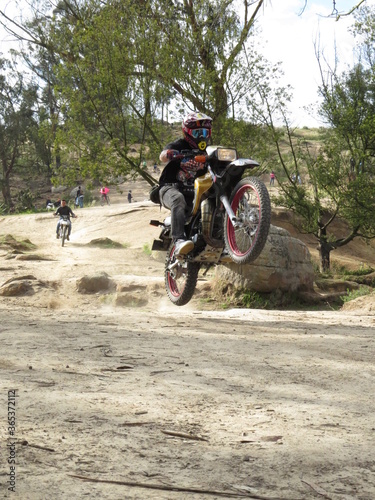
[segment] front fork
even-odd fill
[[[240,222],[236,216],[235,215],[232,209],[227,196],[223,194],[220,198],[221,202],[222,202],[225,209],[232,224],[234,229],[238,228],[240,226]]]
[[[231,207],[228,197],[225,195],[220,195],[219,197],[225,209],[232,224],[235,229],[239,227],[240,226],[240,222],[236,216],[235,215]],[[210,166],[208,166],[208,170],[212,178],[214,184],[216,184],[217,177],[215,173],[212,170]]]

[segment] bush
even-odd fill
[[[30,211],[30,210],[34,211],[36,210],[35,205],[35,198],[33,194],[30,190],[31,189],[25,189],[27,190],[22,190],[17,194],[17,198],[15,206],[15,212],[19,213],[21,212]]]
[[[372,293],[373,291],[372,289],[366,286],[360,286],[358,289],[354,290],[347,290],[347,295],[340,297],[344,304],[345,303],[355,299],[359,297],[368,295]]]

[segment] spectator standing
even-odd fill
[[[109,196],[108,194],[110,190],[106,187],[104,186],[100,189],[101,199],[101,205],[102,205],[106,202],[109,206]]]
[[[84,197],[83,192],[80,185],[78,187],[76,195],[75,205],[81,207],[79,208],[83,208],[83,199]]]
[[[270,176],[270,186],[273,186],[274,185],[275,175],[274,171],[271,171]]]
[[[128,198],[128,202],[131,203],[133,198],[132,193],[132,192],[130,189],[127,196]]]

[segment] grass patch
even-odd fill
[[[221,309],[236,308],[245,308],[271,310],[275,309],[304,310],[311,307],[315,309],[317,308],[316,304],[306,304],[306,301],[296,292],[284,292],[277,290],[270,293],[262,293],[247,289],[240,289],[236,288],[230,283],[220,281],[216,281],[213,285],[213,296]]]
[[[346,303],[362,296],[365,296],[370,294],[374,291],[373,290],[367,286],[360,286],[358,289],[354,290],[347,290],[347,295],[341,297],[342,303]]]
[[[150,245],[147,243],[143,245],[142,249],[144,253],[148,256],[151,256],[152,255],[152,251]]]
[[[262,309],[267,309],[269,306],[269,300],[263,295],[255,291],[248,290],[244,290],[238,292],[239,297],[238,297],[243,307],[247,308]]]

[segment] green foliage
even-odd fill
[[[151,256],[152,252],[152,251],[149,244],[147,243],[145,244],[144,244],[142,248],[144,253],[148,256]]]
[[[0,215],[5,215],[7,213],[8,209],[8,207],[4,204],[6,203],[0,203]]]
[[[358,289],[354,290],[347,290],[347,295],[342,296],[341,298],[342,302],[346,303],[359,297],[368,295],[372,293],[373,291],[370,287],[366,286],[360,286]]]
[[[29,211],[34,211],[36,210],[35,205],[35,197],[33,193],[32,193],[30,189],[26,189],[18,192],[15,207],[15,212],[19,213]]]
[[[4,202],[7,206],[9,211],[13,210],[13,202],[10,189],[10,180],[12,177],[16,166],[23,163],[22,152],[23,145],[27,143],[29,130],[34,126],[35,122],[33,116],[33,108],[35,101],[36,90],[34,85],[26,83],[22,74],[18,73],[14,68],[10,62],[0,58],[0,165],[0,186]]]
[[[297,214],[296,221],[300,230],[315,236],[319,243],[321,272],[329,270],[331,251],[348,243],[358,236],[369,238],[375,237],[375,128],[374,115],[375,89],[369,72],[358,66],[351,71],[340,76],[333,75],[331,79],[334,83],[330,87],[324,84],[322,92],[324,100],[322,107],[322,113],[333,126],[323,134],[323,141],[318,147],[312,142],[288,127],[287,120],[283,135],[273,127],[272,117],[268,116],[268,124],[273,133],[279,157],[278,180],[281,189],[273,201]],[[345,232],[332,229],[332,222],[342,219],[346,224]],[[295,180],[299,175],[302,180],[301,184]]]
[[[375,270],[371,267],[365,264],[361,263],[360,268],[356,270],[351,271],[347,271],[348,276],[349,275],[356,276],[365,276],[374,272]]]
[[[268,308],[269,302],[260,294],[254,291],[248,290],[243,290],[245,291],[238,292],[237,296],[239,301],[239,305],[243,307],[250,308],[260,309],[264,309]]]
[[[140,175],[153,184],[149,175],[139,167],[142,157],[157,158],[163,146],[173,138],[174,131],[164,128],[164,116],[169,114],[170,107],[174,108],[173,117],[180,121],[180,115],[191,109],[207,112],[214,118],[215,126],[214,136],[216,144],[232,142],[244,154],[261,154],[261,141],[251,139],[258,136],[256,128],[246,125],[252,115],[252,108],[245,105],[253,100],[257,87],[265,72],[261,59],[254,51],[249,41],[254,34],[254,23],[264,0],[259,0],[247,8],[242,19],[235,5],[224,0],[212,0],[182,3],[159,0],[151,2],[85,0],[81,2],[60,2],[57,6],[48,0],[34,0],[36,16],[25,24],[28,39],[33,38],[35,43],[22,53],[30,66],[46,84],[41,100],[39,127],[33,131],[33,139],[39,156],[57,178],[69,184],[78,178],[98,179]],[[131,153],[134,144],[141,144],[138,156]],[[229,109],[232,119],[227,121]],[[52,168],[52,156],[56,158]],[[238,118],[244,122],[237,125]]]

